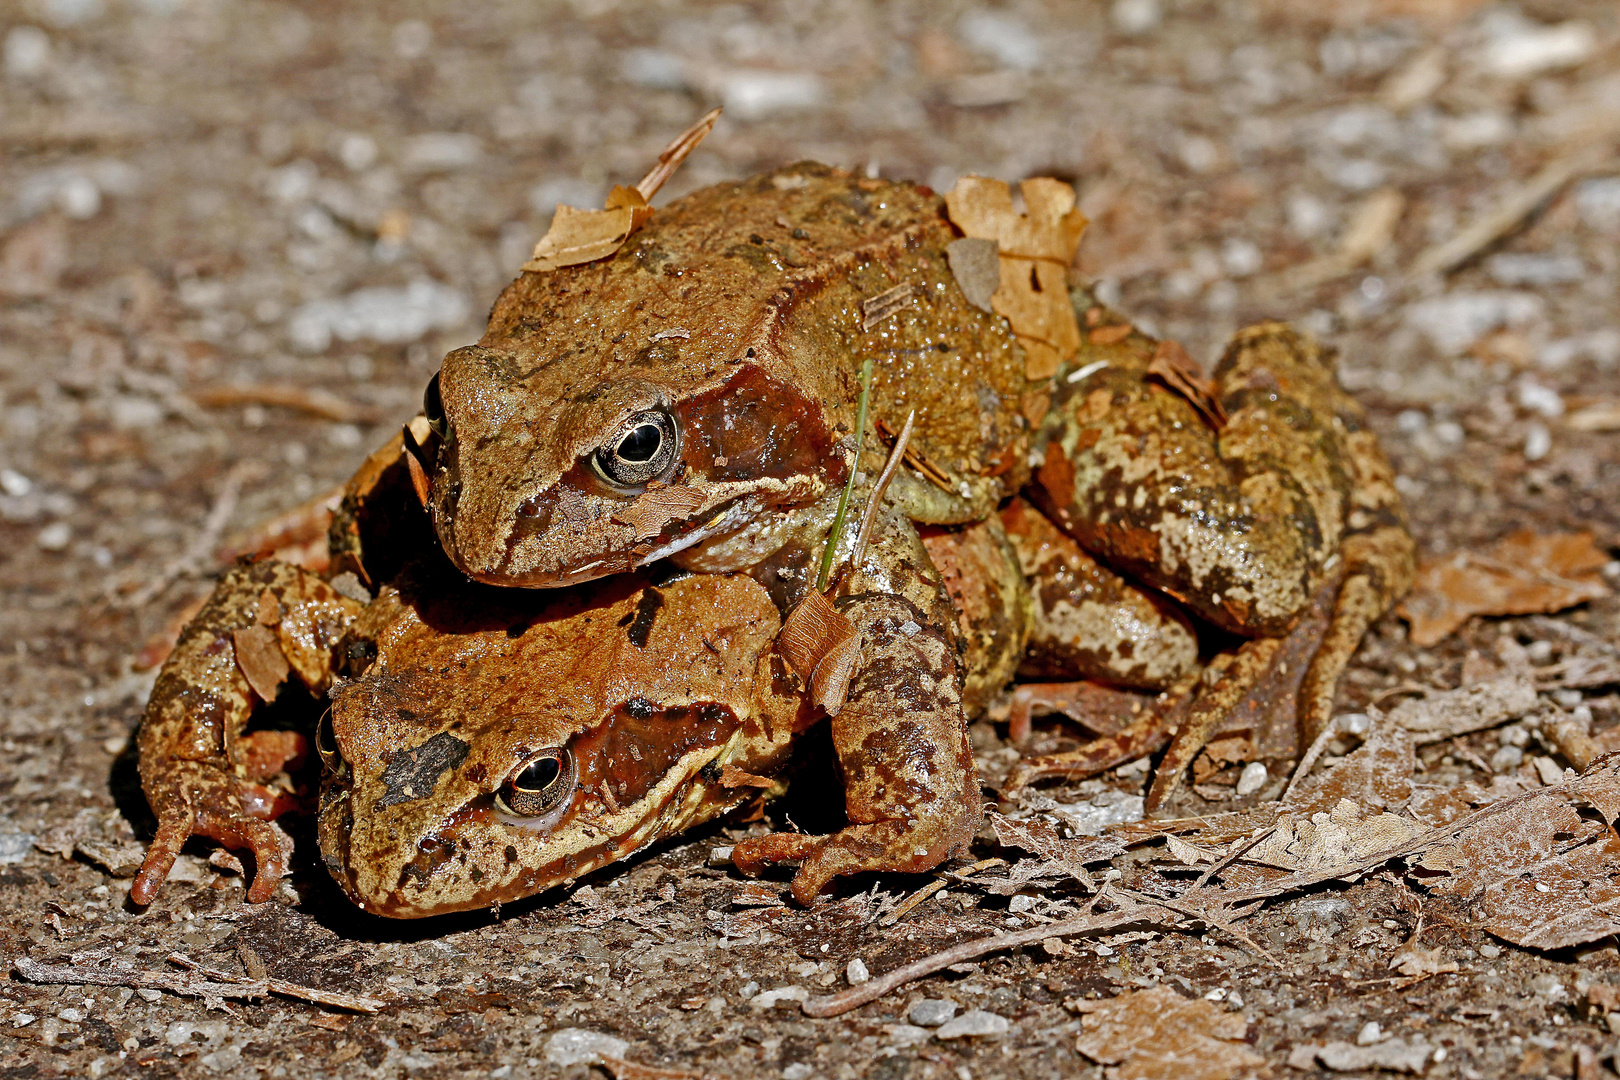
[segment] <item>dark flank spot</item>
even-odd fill
[[[643,697],[638,696],[631,699],[623,705],[623,711],[632,718],[638,720],[645,720],[653,716],[659,711],[657,707]]]
[[[708,783],[718,783],[722,774],[722,768],[717,760],[711,760],[700,769],[698,774],[702,780]]]
[[[509,865],[518,862],[518,852],[514,845],[508,845],[504,850],[504,856]]]
[[[434,790],[440,775],[459,766],[468,756],[470,745],[447,732],[440,732],[417,747],[393,752],[388,759],[382,775],[385,793],[374,805],[378,809],[427,797]]]
[[[639,649],[646,649],[658,611],[665,605],[662,595],[657,589],[649,588],[642,593],[635,612],[627,615],[619,621],[618,626],[628,626],[628,640]]]

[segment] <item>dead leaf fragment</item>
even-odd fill
[[[1055,827],[1044,822],[1029,820],[1015,820],[992,811],[989,816],[998,841],[1001,845],[1031,852],[1062,874],[1073,877],[1089,889],[1095,889],[1095,884],[1084,864],[1105,862],[1124,852],[1124,847],[1114,840],[1100,837],[1063,838]]]
[[[992,297],[1000,285],[999,245],[992,239],[964,237],[953,241],[946,248],[947,260],[956,282],[970,304],[987,313],[992,312]]]
[[[1213,430],[1220,431],[1228,423],[1228,417],[1213,381],[1207,378],[1198,362],[1178,342],[1161,339],[1145,374],[1150,378],[1155,378],[1190,402]],[[1093,332],[1092,341],[1097,341],[1097,332]]]
[[[1412,593],[1396,610],[1411,623],[1411,641],[1422,648],[1437,644],[1474,615],[1510,615],[1554,612],[1610,593],[1599,571],[1609,560],[1590,532],[1544,534],[1522,531],[1510,535],[1485,552],[1459,552],[1421,567]]]
[[[812,589],[785,619],[778,641],[782,655],[809,686],[813,703],[822,707],[830,715],[836,715],[843,703],[860,653],[860,637],[851,621],[834,607],[824,594]]]
[[[706,496],[693,488],[663,485],[654,482],[625,509],[614,513],[614,519],[631,526],[638,541],[656,537],[671,524],[691,516],[703,505]]]
[[[1355,1072],[1378,1070],[1416,1074],[1424,1072],[1433,1055],[1433,1047],[1420,1038],[1409,1041],[1392,1037],[1369,1046],[1359,1046],[1343,1041],[1296,1046],[1288,1058],[1289,1067],[1305,1071],[1315,1071],[1318,1063],[1332,1071]]]
[[[1515,673],[1472,685],[1403,701],[1389,713],[1388,720],[1411,735],[1420,746],[1476,731],[1491,728],[1523,717],[1537,706],[1536,687],[1526,675]]]
[[[1163,986],[1124,994],[1104,1001],[1078,1003],[1082,1014],[1082,1032],[1077,1041],[1078,1052],[1101,1064],[1118,1066],[1112,1074],[1122,1080],[1228,1080],[1233,1077],[1269,1075],[1264,1059],[1244,1045],[1248,1024],[1245,1017],[1204,1000],[1190,1000]]]
[[[655,166],[635,187],[614,186],[601,210],[584,210],[564,205],[558,206],[547,232],[536,245],[530,260],[520,268],[525,271],[544,272],[608,257],[620,248],[632,232],[651,216],[650,199],[712,129],[721,112],[716,107],[682,133],[662,151]]]
[[[291,672],[291,666],[281,647],[277,634],[267,627],[259,624],[232,632],[237,663],[253,690],[266,702],[274,701],[281,686]]]
[[[966,237],[997,241],[999,258],[999,285],[991,297],[991,309],[1006,318],[1026,351],[1026,377],[1033,379],[1049,379],[1080,346],[1080,332],[1068,294],[1067,268],[1073,258],[1086,223],[1072,186],[1051,178],[1033,178],[1020,184],[1028,213],[1016,214],[1007,183],[977,176],[963,176],[945,196],[949,217]]]
[[[1389,963],[1389,968],[1409,977],[1418,977],[1457,972],[1461,969],[1455,961],[1446,959],[1441,948],[1421,948],[1414,939],[1393,955]]]
[[[1307,818],[1286,813],[1279,818],[1273,832],[1243,854],[1243,861],[1273,866],[1287,870],[1321,872],[1343,866],[1348,873],[1372,857],[1386,851],[1393,857],[1413,840],[1432,831],[1418,823],[1391,813],[1368,814],[1354,801],[1345,798],[1331,811],[1312,814]]]
[[[1330,813],[1344,801],[1352,799],[1365,808],[1395,811],[1403,809],[1411,798],[1414,767],[1414,743],[1410,734],[1386,720],[1373,726],[1360,746],[1325,772],[1304,777],[1286,799],[1286,808],[1296,814]]]
[[[1516,945],[1551,950],[1590,942],[1620,932],[1620,840],[1609,825],[1583,818],[1568,796],[1572,795],[1608,816],[1620,803],[1620,760],[1597,766],[1565,789],[1548,789],[1548,796],[1510,802],[1425,851],[1412,866],[1429,889],[1463,899],[1480,927]]]
[[[531,259],[520,268],[525,271],[544,272],[593,261],[610,256],[620,248],[634,230],[650,216],[652,210],[638,190],[620,185],[612,189],[604,210],[584,210],[564,205],[558,205],[550,226],[535,248]]]

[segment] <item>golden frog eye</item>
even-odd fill
[[[497,807],[516,818],[540,818],[558,814],[572,795],[577,783],[577,769],[573,755],[567,749],[546,749],[518,766],[503,783],[496,796]]]
[[[596,453],[594,459],[599,473],[611,484],[621,487],[636,487],[663,476],[674,462],[679,450],[679,433],[672,415],[662,410],[650,410],[632,415]]]

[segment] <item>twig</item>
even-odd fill
[[[378,416],[375,409],[354,404],[324,390],[308,388],[288,383],[263,383],[243,385],[223,385],[199,388],[190,392],[190,398],[202,407],[213,408],[244,404],[257,404],[284,407],[341,423],[371,422]]]
[[[900,986],[945,968],[996,952],[1038,943],[1049,938],[1078,936],[1109,930],[1135,922],[1153,920],[1173,924],[1178,921],[1173,910],[1157,903],[1131,903],[1111,912],[1078,917],[1009,934],[990,936],[964,942],[876,977],[867,982],[834,994],[807,1000],[802,1006],[804,1014],[819,1018],[836,1016],[884,996]]]
[[[715,125],[722,111],[719,106],[704,114],[697,122],[677,136],[660,154],[657,163],[635,187],[643,199],[650,201],[657,192],[691,152],[702,142]]]
[[[310,987],[273,977],[261,980],[265,988],[271,993],[319,1004],[359,1012],[374,1013],[380,1011],[387,1003],[379,999],[337,991],[331,991]],[[239,978],[229,973],[205,967],[188,958],[172,952],[166,959],[178,966],[216,980],[230,980]]]
[[[845,522],[849,500],[859,468],[860,453],[864,437],[874,362],[869,358],[863,362],[860,376],[861,388],[857,406],[856,447],[852,458],[849,476],[839,500],[835,516],[822,557],[816,587],[817,592],[825,591],[838,544]]]
[[[45,964],[21,955],[12,965],[17,974],[32,982],[53,985],[98,985],[160,990],[191,997],[255,1000],[274,994],[356,1012],[377,1013],[388,1003],[379,999],[306,987],[279,979],[250,980],[199,966],[172,953],[168,959],[205,978],[162,971],[138,970],[123,964],[95,968],[75,965]]]
[[[858,567],[861,563],[875,519],[887,489],[904,456],[906,446],[913,430],[916,412],[911,410],[871,493],[864,514],[851,559],[851,567]]]
[[[901,918],[946,887],[947,883],[944,879],[937,879],[919,889],[904,900],[892,911],[880,919],[878,924],[881,928],[891,926]]]
[[[1411,265],[1410,277],[1420,278],[1454,269],[1512,230],[1527,216],[1575,177],[1600,165],[1611,152],[1609,142],[1603,141],[1557,156],[1516,190],[1510,192],[1480,218],[1452,237],[1420,252]]]
[[[1337,722],[1329,722],[1313,741],[1298,765],[1280,801],[1286,803],[1290,800],[1298,786],[1309,773],[1326,748],[1328,744],[1339,732]]]

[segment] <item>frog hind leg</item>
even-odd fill
[[[137,738],[142,785],[159,825],[129,894],[134,903],[144,905],[153,901],[190,835],[204,836],[253,855],[257,870],[246,897],[250,903],[269,900],[288,863],[279,829],[251,813],[243,801],[243,778],[248,772],[286,764],[285,747],[274,751],[269,740],[243,739],[243,729],[258,701],[275,693],[269,681],[295,674],[314,689],[332,674],[325,636],[339,630],[360,608],[314,575],[290,565],[267,561],[228,570],[198,615],[188,624],[155,683]]]
[[[1160,750],[1171,740],[1191,703],[1199,675],[1196,671],[1187,673],[1176,684],[1148,702],[1129,720],[1072,751],[1026,758],[1011,769],[1002,792],[1007,797],[1036,780],[1055,777],[1083,779]],[[1015,691],[1014,709],[1018,709],[1017,695],[1029,688],[1032,698],[1073,718],[1070,703],[1053,690],[1075,687],[1084,706],[1091,704],[1100,692],[1125,697],[1128,693],[1092,683],[1032,685]],[[1010,736],[1018,734],[1012,727],[1020,719],[1016,711],[1010,718]],[[1088,719],[1077,722],[1089,723],[1094,716],[1088,712]]]
[[[782,833],[737,843],[732,858],[742,872],[755,873],[768,863],[794,858],[802,861],[791,886],[795,900],[808,905],[835,877],[869,871],[923,872],[965,849],[982,821],[980,792],[961,706],[961,681],[954,642],[947,633],[932,626],[915,605],[894,594],[865,594],[848,598],[839,605],[861,634],[861,658],[843,706],[832,719],[831,734],[844,773],[846,810],[850,825],[824,838]]]

